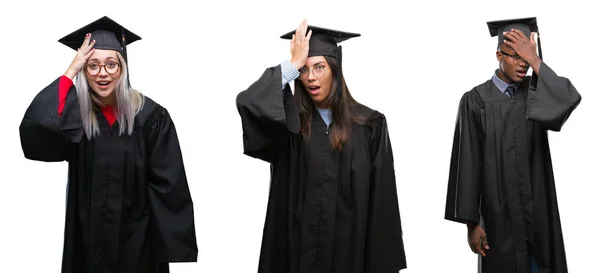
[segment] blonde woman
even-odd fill
[[[26,111],[20,127],[21,144],[25,157],[32,160],[51,162],[65,161],[69,163],[67,202],[62,272],[169,272],[168,262],[196,262],[197,250],[192,199],[189,190],[176,130],[167,110],[141,93],[131,88],[129,83],[126,56],[126,44],[141,39],[106,16],[62,38],[60,42],[76,50],[76,55],[66,72],[38,94]]]

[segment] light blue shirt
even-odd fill
[[[325,122],[327,126],[328,128],[330,124],[332,119],[332,114],[331,109],[321,108],[316,107],[319,112],[324,122]]]
[[[493,75],[492,80],[493,82],[500,91],[507,96],[511,97],[509,96],[511,95],[507,92],[507,88],[510,86],[509,84],[505,82],[497,76],[498,70],[496,70]],[[519,89],[521,82],[520,82],[513,84],[516,90],[520,90]]]
[[[287,61],[285,61],[281,63],[282,80],[282,90],[285,88],[286,84],[295,80],[295,79],[299,77],[300,73],[299,72],[296,68],[291,62],[286,60]]]
[[[291,62],[287,60],[281,63],[282,81],[282,91],[288,83],[293,81],[299,77],[299,72],[296,68]],[[330,109],[321,108],[317,108],[322,118],[328,127],[330,125],[332,118],[332,113]]]

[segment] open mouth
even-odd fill
[[[99,88],[106,88],[110,85],[111,81],[99,81],[95,82],[101,87]]]
[[[521,78],[525,78],[527,72],[526,70],[524,71],[520,70],[522,71],[517,71],[517,75]]]
[[[308,89],[311,94],[314,95],[318,94],[320,89],[320,86],[314,85],[310,85],[312,86],[308,86]]]

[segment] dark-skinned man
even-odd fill
[[[541,48],[534,38],[538,29],[536,17],[487,22],[492,37],[498,36],[496,55],[499,65],[492,78],[464,93],[460,101],[454,136],[449,175],[445,215],[445,219],[466,224],[468,233],[468,242],[472,251],[479,255],[479,272],[488,273],[567,273],[567,266],[547,135],[548,130],[559,132],[567,120],[580,103],[582,97],[568,79],[557,75],[542,59]],[[530,67],[533,71],[532,76],[526,76]]]

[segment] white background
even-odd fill
[[[269,188],[269,164],[242,155],[241,125],[234,98],[260,76],[264,69],[289,58],[289,41],[279,39],[280,35],[292,30],[305,18],[310,24],[361,33],[362,37],[343,43],[345,76],[353,95],[361,102],[387,115],[394,150],[398,189],[408,266],[404,272],[476,272],[476,256],[470,252],[466,242],[466,226],[443,220],[451,145],[458,102],[463,93],[491,77],[498,64],[495,58],[495,38],[490,37],[485,21],[537,16],[542,36],[544,59],[558,74],[570,78],[584,99],[560,133],[549,133],[563,230],[570,272],[596,272],[599,218],[600,158],[598,119],[600,115],[598,37],[598,11],[582,1],[534,1],[392,1],[331,2],[327,1],[193,1],[188,2],[170,0],[143,4],[123,1],[4,1],[0,10],[0,74],[4,99],[0,114],[3,118],[1,146],[0,229],[0,272],[60,272],[62,252],[67,164],[28,161],[23,157],[17,129],[27,106],[36,94],[66,70],[76,52],[56,42],[60,38],[106,14],[143,38],[128,47],[132,85],[167,108],[176,123],[195,207],[199,254],[197,263],[172,265],[172,272],[256,272]]]

